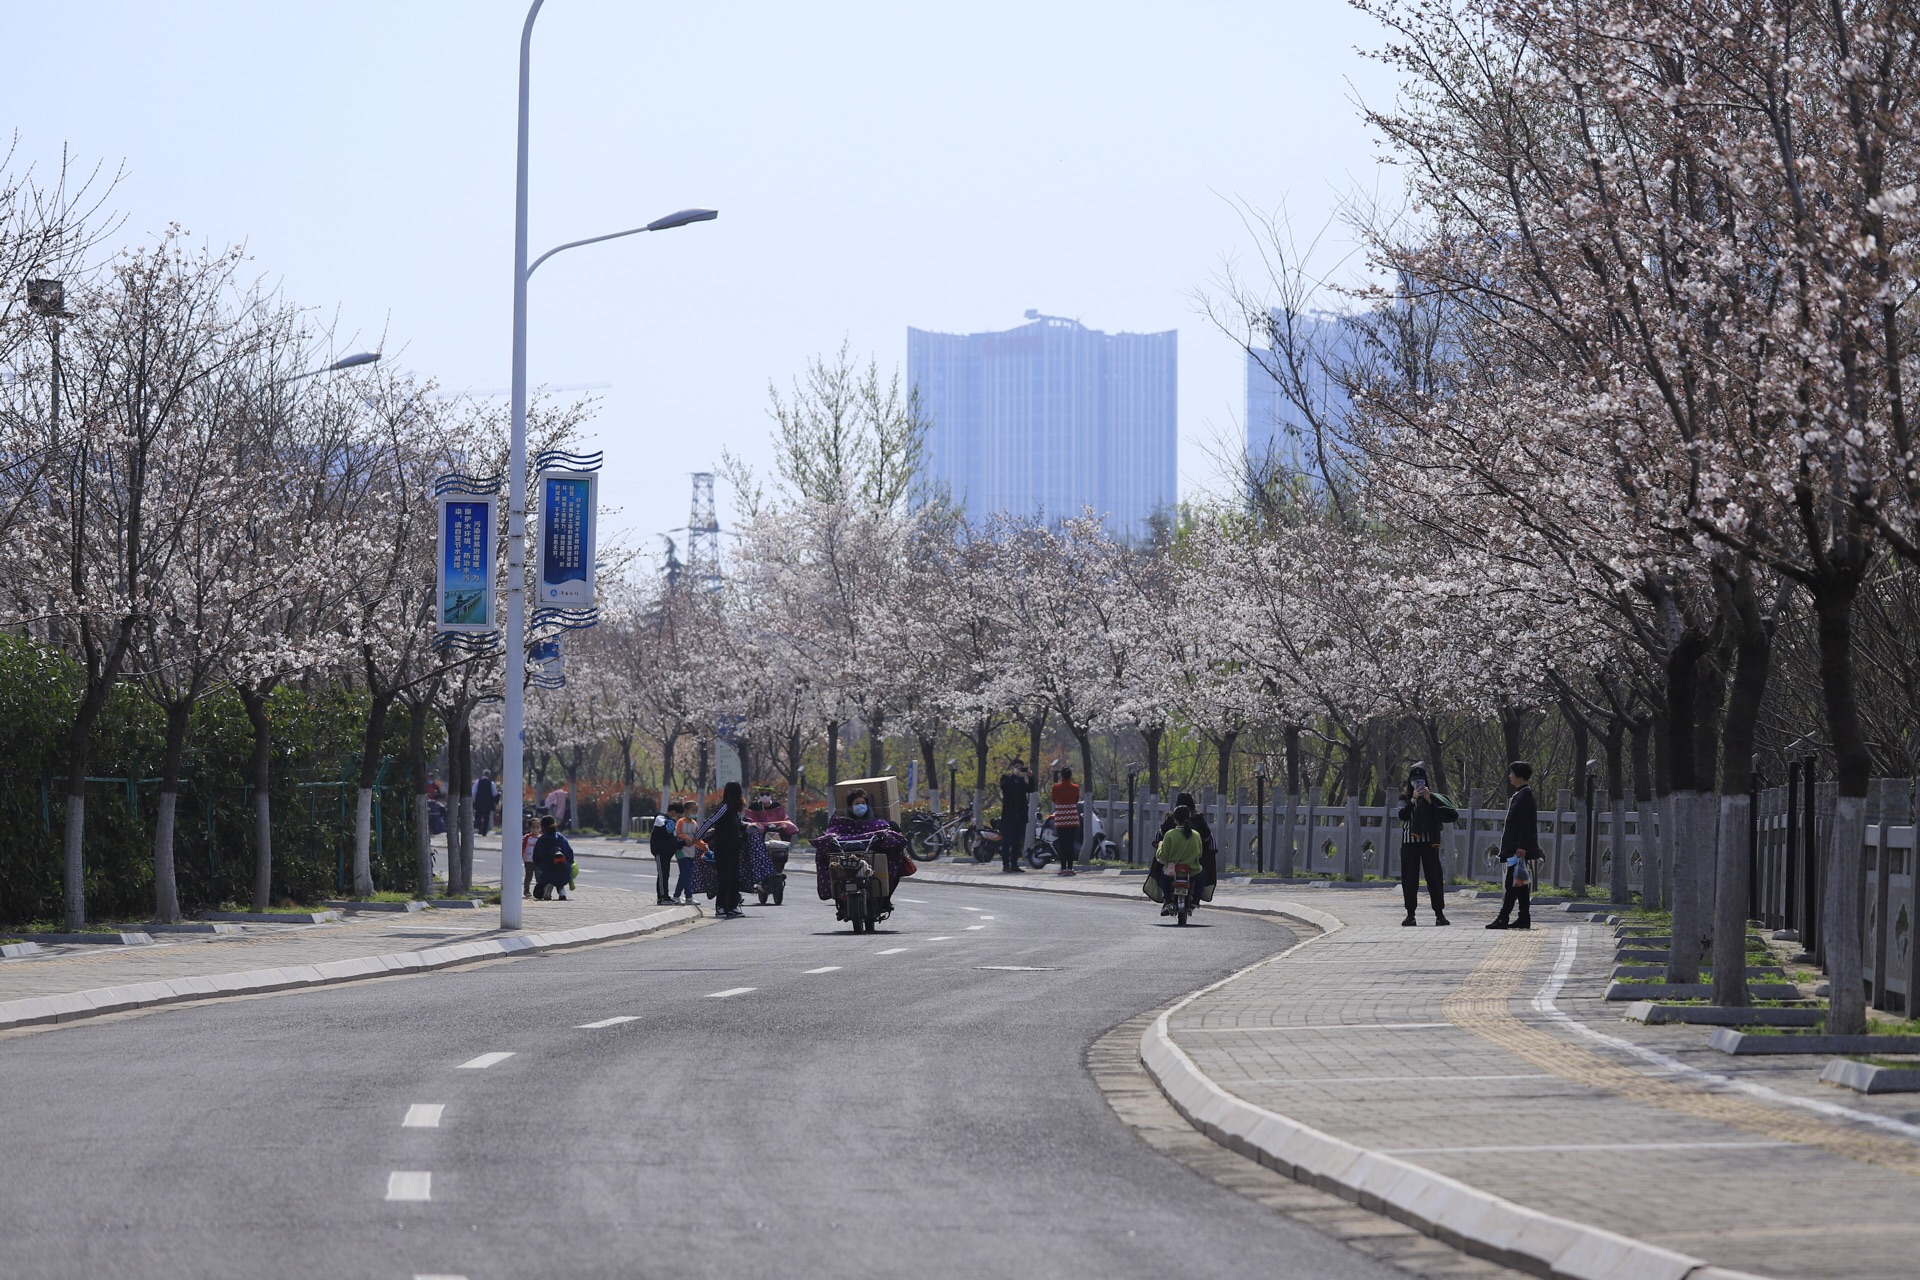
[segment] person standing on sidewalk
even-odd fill
[[[1081,787],[1074,781],[1071,768],[1062,767],[1050,790],[1056,846],[1061,865],[1058,875],[1075,876],[1074,864],[1079,850],[1081,832]]]
[[[746,844],[743,789],[738,781],[726,783],[721,809],[708,821],[704,836],[711,851],[715,875],[716,914],[723,919],[742,918],[745,914],[741,909],[741,863]]]
[[[698,841],[699,823],[690,813],[691,805],[681,802],[668,805],[668,814],[673,820],[679,846],[676,856],[678,870],[673,897],[690,905],[694,903],[695,861],[706,852],[706,846]]]
[[[534,850],[540,836],[540,829],[529,822],[528,828],[523,834],[521,854],[523,863],[523,898],[533,897],[535,875]]]
[[[494,809],[499,797],[489,771],[483,771],[481,777],[475,782],[472,796],[474,819],[478,836],[485,836],[489,834]]]
[[[681,846],[674,819],[669,812],[655,815],[649,834],[649,845],[656,862],[656,892],[658,905],[666,905],[672,902],[669,886],[669,880],[675,857]]]
[[[1001,822],[1001,850],[1004,873],[1017,873],[1025,870],[1019,865],[1029,818],[1029,800],[1036,787],[1025,763],[1016,757],[1009,762],[1008,770],[999,778],[1002,805]]]
[[[1410,770],[1398,816],[1403,826],[1401,857],[1402,885],[1406,912],[1403,927],[1414,927],[1417,923],[1416,914],[1420,877],[1424,873],[1437,927],[1450,925],[1444,911],[1444,876],[1439,852],[1444,826],[1458,820],[1458,812],[1445,797],[1431,790],[1425,765],[1416,762]]]
[[[1515,760],[1510,766],[1508,782],[1514,788],[1505,819],[1500,854],[1506,865],[1504,882],[1505,894],[1497,918],[1485,927],[1489,929],[1530,929],[1530,889],[1533,861],[1545,857],[1539,843],[1537,804],[1530,786],[1533,769],[1529,762]],[[1512,916],[1517,905],[1517,920]]]

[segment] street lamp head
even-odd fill
[[[36,314],[48,317],[63,317],[67,315],[64,305],[64,285],[61,279],[42,278],[27,280],[26,285],[27,304],[30,310]]]
[[[645,229],[649,231],[661,231],[675,228],[698,222],[713,220],[719,216],[717,209],[683,209],[648,223]]]
[[[381,352],[360,352],[343,357],[327,367],[326,372],[337,371],[378,362],[383,357]]]

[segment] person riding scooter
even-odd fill
[[[1204,858],[1204,843],[1191,808],[1180,806],[1169,815],[1169,826],[1161,833],[1156,850],[1157,856],[1151,873],[1158,883],[1163,916],[1175,914],[1175,906],[1172,900],[1172,881],[1175,876],[1194,877],[1196,892]]]
[[[833,900],[829,861],[842,839],[873,837],[872,851],[885,853],[888,859],[889,884],[896,884],[908,873],[907,839],[896,824],[874,813],[868,793],[863,789],[856,788],[847,794],[848,812],[833,817],[823,835],[814,838],[818,892],[822,900]]]

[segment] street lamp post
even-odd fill
[[[1268,764],[1263,756],[1255,764],[1256,790],[1256,871],[1264,876],[1267,869],[1265,865],[1265,845],[1267,832],[1266,813],[1266,787],[1268,776]],[[1385,854],[1387,840],[1385,835],[1386,823],[1383,817],[1382,862],[1382,873],[1386,873]]]
[[[523,749],[526,607],[524,575],[527,495],[526,404],[527,289],[532,271],[554,255],[572,248],[649,231],[666,230],[718,217],[717,210],[686,209],[642,226],[558,245],[528,264],[528,211],[530,56],[532,29],[545,0],[533,0],[527,13],[520,44],[516,168],[510,443],[502,767],[502,784],[511,788],[511,803],[503,803],[501,871],[501,928],[519,928],[522,920],[521,899],[509,892],[522,838]]]

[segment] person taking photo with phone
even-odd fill
[[[1450,925],[1444,910],[1444,875],[1439,850],[1445,826],[1459,819],[1458,811],[1446,798],[1432,790],[1424,763],[1414,763],[1404,786],[1398,816],[1402,825],[1401,876],[1406,914],[1403,927],[1416,927],[1419,884],[1423,871],[1437,927]]]

